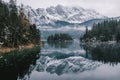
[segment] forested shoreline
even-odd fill
[[[81,41],[86,42],[96,42],[97,41],[102,42],[113,41],[120,42],[120,20],[107,20],[109,21],[105,21],[97,24],[94,24],[91,30],[90,29],[89,31],[87,26],[86,29],[85,33],[80,39]]]
[[[40,31],[37,29],[35,24],[31,24],[30,22],[24,13],[23,5],[20,6],[20,10],[19,11],[16,5],[16,2],[14,0],[10,0],[9,3],[6,3],[0,0],[0,47],[19,47],[21,45],[35,44],[39,44],[40,42]]]

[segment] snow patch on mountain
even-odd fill
[[[29,6],[24,6],[24,11],[27,17],[28,14],[30,14],[30,20],[31,22],[36,24],[37,25],[42,25],[51,24],[55,24],[55,21],[63,21],[71,23],[81,23],[92,19],[101,18],[106,18],[106,16],[104,16],[95,11],[91,9],[84,9],[80,7],[68,7],[60,5],[58,5],[54,7],[52,6],[45,9],[46,8],[42,8],[34,9]]]

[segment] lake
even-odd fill
[[[38,52],[39,50],[37,49],[37,52],[33,51],[31,52],[33,53],[27,52],[30,54],[25,54],[26,52],[23,54],[16,55],[14,51],[14,55],[13,53],[8,55],[8,54],[5,55],[0,57],[1,64],[0,65],[0,73],[5,76],[6,76],[4,80],[9,80],[7,79],[14,80],[119,80],[120,78],[119,73],[120,75],[120,45],[118,44],[110,44],[106,43],[102,44],[89,44],[91,45],[82,44],[78,41],[80,40],[75,40],[72,42],[51,42],[53,43],[44,42],[44,44],[41,48],[40,53]],[[7,76],[11,76],[12,77],[7,77]]]
[[[31,73],[31,74],[25,76],[24,79],[29,80],[119,80],[120,78],[119,73],[120,75],[120,47],[119,45],[111,44],[102,44],[96,45],[94,44],[89,46],[87,45],[80,45],[79,41],[77,40],[72,41],[74,42],[67,42],[49,43],[45,42],[45,43],[41,50],[41,54],[39,59],[37,59],[36,64],[34,68]]]

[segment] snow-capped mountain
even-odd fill
[[[46,8],[42,8],[34,9],[28,6],[24,6],[24,11],[27,16],[29,12],[30,18],[30,20],[31,22],[36,24],[37,25],[45,25],[56,24],[56,22],[60,23],[62,22],[61,21],[70,24],[68,23],[72,24],[71,23],[73,24],[80,23],[93,19],[102,18],[106,18],[106,16],[104,16],[95,11],[91,9],[86,9],[79,7],[67,7],[60,5],[58,5],[54,7],[52,5],[51,7],[44,9]],[[58,22],[59,20],[60,22]]]

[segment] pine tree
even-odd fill
[[[40,38],[40,32],[36,27],[36,25],[34,25],[30,24],[29,20],[25,18],[27,17],[25,16],[24,12],[21,12],[19,15],[18,12],[16,5],[17,4],[13,1],[15,0],[10,0],[10,4],[7,5],[3,3],[0,0],[0,42],[3,42],[5,47],[18,47],[20,45],[32,43],[34,44],[38,44],[40,41],[39,42]],[[21,18],[22,16],[23,22],[22,24]],[[24,14],[23,15],[23,16],[20,15]],[[30,27],[31,25],[31,29]]]
[[[120,21],[114,20],[108,20],[110,21],[106,21],[96,24],[95,23],[90,31],[89,32],[86,26],[86,30],[85,33],[82,38],[79,39],[82,40],[90,39],[94,38],[101,41],[106,41],[115,40],[115,37],[118,42],[120,39],[120,35],[119,37],[120,33],[120,29],[119,24],[120,26]]]

